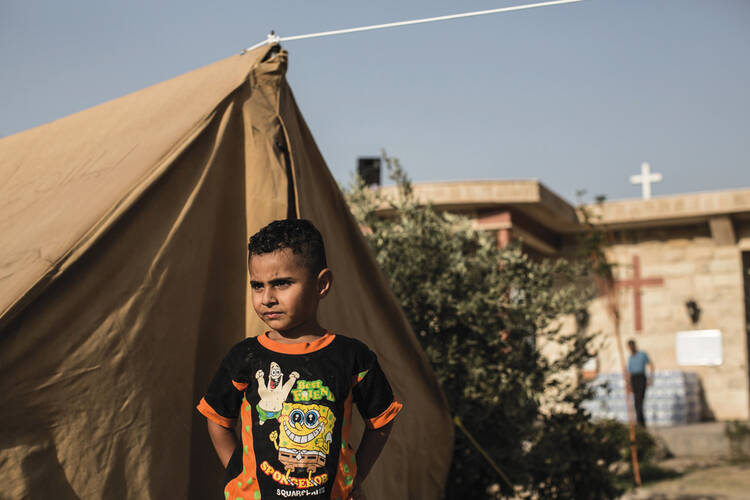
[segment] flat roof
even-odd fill
[[[596,222],[610,226],[627,226],[650,225],[657,223],[685,223],[691,221],[702,221],[715,216],[750,213],[750,188],[733,190],[702,192],[655,197],[648,200],[634,199],[605,202],[599,205],[588,205],[592,212],[597,218]]]
[[[438,209],[457,212],[477,212],[507,209],[516,210],[533,219],[538,223],[558,233],[576,232],[582,229],[579,207],[574,206],[535,179],[523,180],[490,180],[414,183],[413,188],[416,199],[423,203],[429,202]],[[655,197],[649,200],[637,199],[606,201],[600,204],[585,205],[594,217],[594,222],[612,227],[639,227],[688,224],[707,220],[714,216],[737,215],[750,216],[750,188],[743,189],[690,193]],[[396,195],[396,186],[386,186],[379,189],[387,197]],[[385,207],[381,212],[386,214],[390,211]]]
[[[571,230],[579,225],[576,208],[537,180],[494,180],[433,182],[413,184],[414,193],[418,201],[431,204],[439,210],[466,212],[510,208],[523,213],[548,228],[557,230],[566,229]],[[386,186],[379,189],[388,198],[396,195],[396,186]],[[389,209],[384,209],[382,213],[387,213]]]

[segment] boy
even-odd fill
[[[306,498],[343,500],[363,498],[360,487],[386,442],[394,419],[403,406],[393,399],[392,391],[375,355],[362,342],[327,331],[317,321],[318,304],[331,289],[333,274],[327,267],[322,237],[313,224],[305,220],[273,221],[249,239],[249,269],[253,308],[270,329],[262,335],[244,340],[233,347],[223,361],[198,409],[207,419],[208,431],[219,458],[226,469],[224,497],[228,499]],[[367,425],[355,457],[350,442],[351,405],[356,403]],[[233,430],[238,415],[241,419],[241,440],[237,440]]]

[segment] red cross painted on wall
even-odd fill
[[[639,333],[642,331],[642,319],[641,288],[645,286],[652,286],[663,285],[663,278],[659,277],[642,278],[640,272],[640,261],[639,256],[633,256],[632,270],[632,278],[625,280],[619,280],[615,282],[616,288],[627,287],[632,287],[633,291],[633,299],[635,319],[635,331]]]

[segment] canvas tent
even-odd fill
[[[372,499],[438,498],[449,467],[453,436],[450,417],[436,379],[348,210],[297,107],[285,77],[287,54],[262,47],[45,125],[0,140],[0,270],[0,476],[3,480],[2,498],[219,498],[222,472],[209,443],[203,418],[193,409],[224,353],[232,344],[262,329],[247,300],[246,238],[271,220],[293,216],[314,220],[326,238],[329,262],[338,280],[322,308],[322,323],[367,342],[377,353],[398,398],[406,404],[388,444],[366,487]]]

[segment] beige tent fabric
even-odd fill
[[[72,262],[157,178],[166,170],[185,147],[190,144],[213,117],[217,105],[241,84],[260,53],[229,58],[196,71],[59,120],[0,140],[0,173],[4,181],[0,186],[0,232],[3,236],[3,244],[0,248],[0,313],[7,319],[10,307],[36,285],[45,286]]]
[[[4,480],[0,498],[220,498],[222,470],[209,444],[204,420],[193,408],[228,348],[243,337],[257,334],[261,326],[247,302],[246,237],[268,222],[294,213],[313,220],[322,229],[337,282],[320,315],[324,324],[368,343],[378,354],[399,398],[406,404],[389,443],[366,486],[372,498],[437,498],[447,473],[452,445],[452,428],[443,396],[426,360],[366,246],[298,110],[285,78],[286,53],[261,61],[268,47],[223,61],[35,129],[0,140],[0,235],[0,451],[0,475]]]

